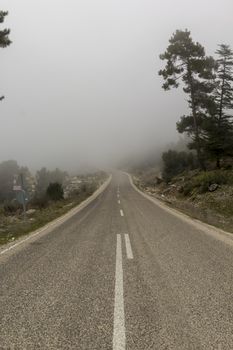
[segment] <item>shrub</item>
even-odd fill
[[[232,171],[220,170],[213,170],[215,171],[202,172],[191,179],[190,181],[185,184],[184,189],[184,195],[188,195],[194,191],[195,190],[199,193],[204,193],[208,191],[210,185],[213,184],[223,185],[226,184],[232,185],[233,183],[233,173]]]
[[[20,210],[20,204],[16,201],[12,201],[8,202],[5,202],[3,206],[3,210],[5,215],[15,215],[16,212]]]
[[[46,193],[49,198],[50,199],[54,201],[62,200],[64,198],[64,194],[63,189],[61,184],[57,182],[53,182],[55,183],[50,183],[46,191]]]
[[[205,192],[209,189],[208,188],[210,185],[215,183],[219,185],[229,183],[230,178],[228,173],[223,171],[210,171],[208,172],[203,172],[198,175],[193,179],[195,187],[199,187],[201,192]]]

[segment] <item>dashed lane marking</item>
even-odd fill
[[[129,259],[133,259],[133,254],[131,244],[130,239],[128,234],[125,234],[125,240],[126,250],[127,258]]]

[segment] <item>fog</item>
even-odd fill
[[[20,163],[35,169],[42,166],[63,168],[69,170],[89,166],[104,166],[128,157],[134,157],[152,150],[156,153],[164,145],[176,140],[179,136],[176,131],[176,122],[187,110],[185,97],[180,89],[165,93],[161,87],[162,82],[157,73],[162,66],[159,56],[166,48],[171,34],[177,29],[190,29],[194,40],[204,45],[208,54],[213,55],[219,43],[226,43],[233,46],[232,25],[233,4],[232,0],[137,0],[42,0],[38,1],[24,0],[1,0],[1,9],[10,11],[7,19],[1,28],[9,27],[12,31],[10,37],[13,42],[9,48],[0,50],[1,60],[0,94],[4,94],[6,98],[0,105],[0,160],[15,159]]]

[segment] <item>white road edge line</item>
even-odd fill
[[[117,233],[116,261],[115,284],[115,291],[114,314],[114,319],[113,342],[113,350],[125,350],[126,346],[125,325],[124,306],[123,283],[123,275],[122,258],[122,254],[121,235]]]
[[[44,228],[29,236],[21,241],[18,242],[5,249],[2,251],[0,251],[0,255],[2,255],[9,251],[25,242],[30,239],[34,237],[47,229],[50,226],[45,226]]]
[[[127,234],[125,234],[125,242],[126,248],[127,258],[129,259],[133,259],[133,254],[131,245],[129,235]]]
[[[120,213],[123,218],[124,215],[122,208],[121,210],[120,208]]]
[[[177,209],[168,207],[165,203],[158,199],[150,196],[137,188],[137,187],[133,182],[132,176],[126,172],[122,172],[128,176],[131,186],[142,196],[150,201],[155,205],[166,211],[168,213],[178,218],[184,222],[187,223],[192,226],[204,233],[219,241],[220,241],[232,247],[233,247],[233,234],[211,225],[203,222],[200,220],[191,217],[181,212]]]

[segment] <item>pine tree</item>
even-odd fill
[[[216,52],[218,56],[217,61],[218,65],[216,83],[216,87],[213,93],[214,108],[209,119],[206,124],[206,131],[207,137],[206,148],[209,153],[216,161],[216,167],[220,168],[221,159],[225,157],[233,154],[233,114],[229,112],[233,109],[233,52],[229,45],[221,44]]]
[[[192,114],[188,116],[183,116],[177,124],[177,128],[180,133],[187,132],[192,139],[192,141],[189,146],[192,149],[196,149],[199,163],[202,169],[205,169],[203,154],[203,146],[204,140],[202,137],[202,125],[206,111],[210,108],[211,102],[210,95],[214,86],[213,84],[214,72],[216,68],[216,63],[212,57],[206,57],[204,48],[198,43],[194,43],[188,30],[183,31],[177,30],[172,36],[169,41],[169,45],[164,54],[160,55],[161,60],[166,60],[166,65],[164,69],[159,71],[159,75],[162,75],[165,81],[163,85],[164,90],[169,90],[171,87],[176,88],[179,86],[179,82],[181,79],[184,85],[183,91],[189,95],[188,103]]]
[[[9,38],[10,30],[8,29],[2,29],[4,30],[0,30],[0,46],[1,48],[5,48],[11,44],[11,40]],[[3,23],[5,18],[8,14],[8,12],[2,11],[0,11],[0,23]],[[1,102],[4,98],[4,96],[1,96],[0,99]]]

